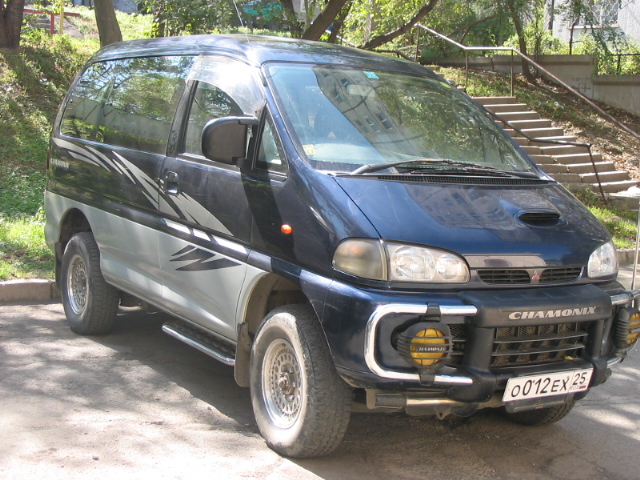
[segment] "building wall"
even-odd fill
[[[620,29],[631,39],[636,43],[640,45],[640,2],[636,1],[631,3],[622,2],[624,3],[618,14],[618,24]]]

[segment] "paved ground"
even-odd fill
[[[254,424],[248,391],[235,385],[232,370],[160,332],[165,315],[131,311],[121,314],[114,334],[101,337],[79,337],[68,329],[60,305],[47,303],[34,305],[0,305],[0,478],[5,479],[248,479],[410,479],[639,480],[638,453],[640,449],[640,355],[637,351],[615,370],[613,377],[583,400],[566,419],[550,427],[526,428],[510,423],[497,412],[483,411],[466,420],[354,414],[343,444],[333,455],[320,459],[293,462],[268,450]]]

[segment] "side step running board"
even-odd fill
[[[203,332],[177,320],[166,322],[161,329],[166,333],[223,363],[232,366],[235,364],[235,347],[231,344]]]

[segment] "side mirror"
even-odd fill
[[[247,153],[248,127],[259,125],[259,120],[254,117],[223,117],[211,120],[205,125],[202,135],[202,151],[204,156],[210,160],[228,164],[235,164],[240,160],[245,158]]]

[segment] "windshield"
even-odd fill
[[[295,134],[310,164],[316,169],[334,172],[356,172],[380,171],[384,164],[395,164],[390,167],[402,172],[401,162],[411,162],[410,172],[422,171],[430,166],[430,161],[446,160],[451,163],[464,162],[511,172],[532,172],[532,166],[514,147],[509,140],[474,104],[454,87],[438,79],[395,72],[365,70],[340,66],[320,65],[281,64],[268,66],[268,76],[289,129]]]

